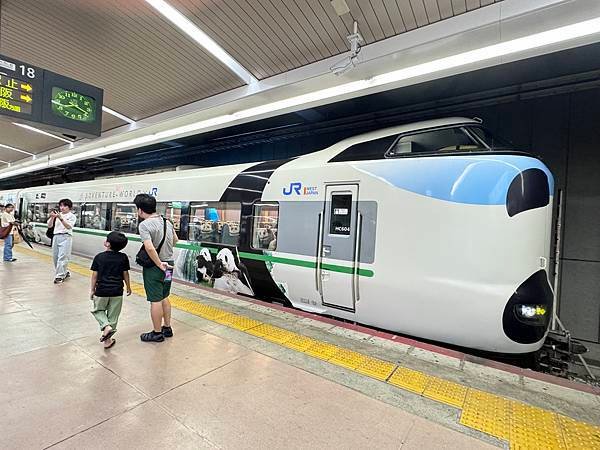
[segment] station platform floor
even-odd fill
[[[150,330],[149,307],[143,296],[140,273],[132,272],[134,295],[125,298],[114,347],[106,351],[98,341],[100,332],[89,310],[89,259],[74,256],[70,269],[73,276],[62,285],[54,285],[49,248],[38,246],[33,251],[21,245],[14,248],[18,262],[0,264],[0,380],[0,402],[6,409],[0,420],[0,448],[204,448],[437,448],[600,449],[600,393],[598,389],[464,357],[455,352],[301,312],[176,282],[172,292],[174,337],[162,343],[141,343],[139,333]]]

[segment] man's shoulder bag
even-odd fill
[[[145,248],[143,243],[141,248],[138,252],[136,256],[136,263],[141,266],[146,268],[150,268],[155,266],[154,261],[150,257]],[[163,217],[164,224],[162,240],[156,250],[159,255],[163,245],[166,238],[167,226],[167,219]]]
[[[48,227],[46,231],[46,235],[49,239],[53,239],[54,234],[54,230],[56,218],[52,221],[52,225]]]
[[[8,226],[4,227],[0,227],[0,239],[5,239],[12,231],[13,225],[11,222]]]

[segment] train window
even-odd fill
[[[279,205],[276,203],[258,203],[254,205],[253,220],[252,243],[253,248],[261,250],[276,250],[277,244],[278,219],[279,211]]]
[[[157,212],[162,215],[173,223],[175,231],[179,239],[182,239],[181,228],[182,206],[182,202],[173,202],[169,203],[157,203]]]
[[[241,210],[241,204],[237,202],[192,202],[190,206],[189,229],[189,241],[221,243],[229,245],[238,245],[239,241]]]
[[[492,134],[490,131],[482,127],[477,127],[467,127],[466,129],[477,137],[477,138],[481,140],[492,149],[508,149],[515,148],[514,144],[510,143],[510,142]]]
[[[82,226],[81,223],[81,214],[80,216],[81,205],[78,203],[73,203],[73,207],[71,208],[71,212],[76,216],[76,220],[75,227]]]
[[[99,230],[106,230],[107,221],[106,219],[108,206],[106,202],[98,203],[93,202],[91,203],[83,203],[81,206],[81,217],[80,221],[81,227]]]
[[[351,219],[352,215],[352,194],[332,194],[331,199],[330,224],[329,234],[334,235],[341,235],[346,236],[350,235]]]
[[[386,154],[387,157],[394,157],[417,153],[452,152],[485,151],[490,150],[480,142],[471,137],[462,127],[454,127],[422,132],[409,135],[405,135],[400,138]]]
[[[41,223],[46,223],[49,217],[49,204],[44,204],[37,203],[33,204],[29,204],[28,206],[27,219],[32,222]]]
[[[138,217],[137,208],[134,203],[113,203],[111,230],[126,233],[137,234]]]
[[[383,159],[387,151],[397,138],[397,135],[393,135],[386,137],[359,143],[349,147],[334,157],[329,162],[357,161],[364,160],[368,160]]]

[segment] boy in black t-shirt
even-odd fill
[[[131,295],[131,290],[129,274],[130,266],[128,256],[120,252],[127,244],[127,237],[121,232],[110,232],[104,244],[106,251],[98,254],[94,259],[91,266],[92,273],[90,297],[93,303],[91,313],[99,323],[102,333],[100,341],[104,343],[104,349],[111,348],[117,341],[111,337],[116,333],[117,322],[122,308],[123,292],[123,281],[127,288],[127,295]]]

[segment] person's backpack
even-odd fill
[[[143,243],[141,248],[138,252],[136,256],[136,263],[141,266],[146,268],[150,268],[155,266],[155,262],[151,259],[146,250]],[[158,247],[156,249],[158,255],[162,247],[166,238],[167,226],[167,218],[162,217],[164,222],[163,237]]]

